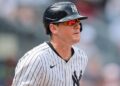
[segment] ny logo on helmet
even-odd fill
[[[73,12],[77,12],[77,9],[74,4],[72,7],[71,5],[72,11]]]

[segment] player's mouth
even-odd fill
[[[77,34],[75,35],[80,34],[80,32],[76,32],[73,34]]]

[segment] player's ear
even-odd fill
[[[56,25],[51,23],[49,26],[50,30],[52,34],[56,34],[57,30],[57,26]]]

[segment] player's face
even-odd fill
[[[70,44],[74,44],[78,42],[79,42],[80,38],[80,26],[79,22],[80,24],[80,20],[71,20],[66,22],[60,23],[57,25],[57,31],[56,35],[58,38],[58,39],[62,40],[67,43]]]

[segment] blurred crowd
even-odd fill
[[[45,33],[42,21],[43,13],[46,7],[51,4],[55,2],[62,1],[69,1],[74,2],[77,6],[77,7],[81,14],[88,16],[88,20],[82,21],[83,26],[83,30],[81,34],[81,42],[75,45],[81,48],[87,52],[89,59],[89,61],[85,72],[83,77],[81,81],[81,86],[120,86],[120,6],[120,1],[118,0],[0,0],[0,86],[10,86],[14,75],[14,72],[16,64],[20,57],[22,57],[24,53],[32,48],[37,45],[38,45],[43,42],[48,40],[50,38]]]

